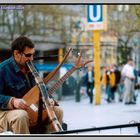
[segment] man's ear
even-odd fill
[[[18,57],[20,55],[18,50],[14,50],[13,55],[15,56],[13,57]]]

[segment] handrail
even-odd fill
[[[59,132],[55,132],[50,134],[67,134],[78,133],[83,132],[94,131],[98,131],[112,129],[121,128],[119,129],[123,128],[132,127],[137,127],[138,129],[138,133],[140,133],[140,123],[135,123],[131,124],[124,124],[120,125],[106,126],[100,127],[88,128],[82,129],[70,130]]]

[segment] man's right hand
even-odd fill
[[[14,98],[13,101],[13,107],[17,109],[26,109],[24,110],[28,109],[29,106],[27,104],[23,99]]]

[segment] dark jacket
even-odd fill
[[[119,84],[121,79],[121,72],[117,69],[114,71],[115,75],[115,84]]]
[[[8,103],[11,97],[22,98],[27,92],[31,88],[28,83],[25,76],[20,70],[14,59],[14,57],[13,56],[8,59],[0,63],[0,109],[5,109],[7,107],[7,103]],[[35,84],[34,78],[30,72],[28,75],[31,86],[34,86]]]
[[[88,82],[88,71],[85,76],[85,83],[87,86]],[[94,84],[94,72],[92,70],[92,74],[93,80],[92,84]]]

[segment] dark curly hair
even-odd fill
[[[13,54],[14,50],[18,50],[19,52],[23,52],[26,47],[30,48],[34,48],[35,47],[34,44],[28,37],[24,36],[20,36],[18,37],[12,42],[11,47],[12,52]]]

